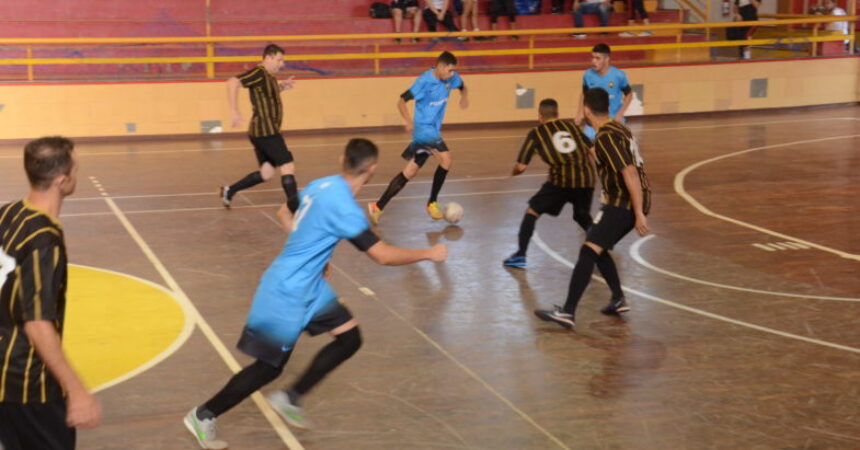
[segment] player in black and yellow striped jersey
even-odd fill
[[[238,127],[242,121],[237,102],[238,92],[240,86],[248,89],[253,111],[248,132],[260,169],[250,173],[230,186],[222,186],[219,193],[223,205],[229,208],[236,193],[254,186],[273,177],[277,168],[281,176],[281,183],[286,195],[286,205],[293,214],[299,205],[293,157],[287,147],[281,132],[283,117],[283,108],[280,93],[293,87],[294,83],[293,76],[279,83],[275,76],[281,69],[285,52],[283,48],[270,43],[263,51],[263,61],[257,66],[228,80],[228,98],[232,114],[232,127]]]
[[[538,192],[530,199],[520,227],[518,238],[519,246],[517,252],[503,262],[503,266],[526,268],[526,252],[538,218],[543,214],[558,216],[565,204],[571,203],[573,207],[573,219],[586,231],[592,223],[590,212],[596,175],[595,169],[589,160],[587,152],[592,145],[590,140],[577,125],[571,121],[558,118],[558,102],[553,99],[544,99],[539,103],[538,116],[540,124],[529,132],[519,152],[516,164],[512,171],[512,176],[521,175],[525,170],[535,154],[549,166],[549,176]]]
[[[602,208],[593,226],[589,229],[572,274],[566,303],[563,307],[550,310],[535,310],[535,314],[543,320],[554,322],[568,329],[573,328],[576,307],[590,281],[594,266],[598,265],[613,294],[609,304],[600,311],[606,314],[617,314],[629,311],[621,286],[616,267],[609,253],[616,243],[634,228],[643,236],[648,232],[646,216],[650,209],[650,189],[637,143],[627,127],[609,118],[609,94],[601,88],[592,88],[584,93],[585,116],[597,131],[593,156],[596,160],[603,187]]]
[[[64,356],[61,344],[66,305],[67,261],[62,227],[57,219],[64,198],[74,192],[77,176],[77,166],[71,140],[59,137],[46,137],[31,142],[25,146],[24,163],[31,188],[27,198],[0,207],[0,442],[6,450],[31,449],[70,449],[75,447],[75,427],[94,427],[100,420],[101,413],[99,403],[87,390]]]

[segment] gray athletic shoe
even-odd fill
[[[303,430],[310,430],[312,427],[302,408],[292,403],[286,392],[279,390],[267,396],[268,402],[279,415],[290,425]]]
[[[197,408],[193,408],[185,417],[183,421],[186,427],[193,435],[202,449],[208,449],[219,450],[228,448],[228,443],[217,439],[216,418],[200,420],[197,416]]]

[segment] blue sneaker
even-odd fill
[[[567,329],[571,329],[575,326],[574,315],[566,312],[560,307],[556,305],[553,310],[540,310],[538,309],[534,310],[534,314],[543,321],[554,322]]]
[[[519,268],[524,269],[526,268],[526,256],[519,256],[515,254],[503,261],[503,266]]]

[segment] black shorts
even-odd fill
[[[596,244],[606,250],[612,250],[615,244],[618,242],[635,227],[635,215],[632,210],[608,205],[604,204],[594,220],[593,224],[589,229],[586,236],[586,241]]]
[[[582,209],[590,212],[594,188],[560,188],[546,181],[542,186],[538,192],[528,201],[529,207],[539,214],[548,214],[552,216],[558,216],[565,204],[570,203],[573,205],[574,211]]]
[[[266,161],[276,168],[289,163],[293,161],[293,157],[291,153],[288,149],[282,135],[278,134],[264,137],[250,137],[250,140],[253,145],[258,162],[261,167]]]
[[[390,4],[390,9],[398,9],[405,10],[409,8],[418,8],[418,0],[393,0]]]
[[[280,344],[274,343],[255,331],[245,327],[237,344],[237,348],[244,353],[276,367],[282,367],[291,356],[292,348],[285,350]],[[314,336],[331,331],[353,319],[352,313],[338,301],[334,301],[315,315],[304,329],[309,335]]]
[[[489,10],[491,23],[496,23],[499,16],[508,16],[510,21],[515,21],[517,12],[514,0],[490,0]]]
[[[449,150],[445,142],[441,139],[434,142],[420,144],[413,140],[407,147],[402,154],[402,158],[408,161],[414,159],[416,163],[419,167],[423,167],[429,157],[432,155],[431,150],[434,150],[438,152],[448,152]]]
[[[58,399],[41,404],[0,403],[0,446],[6,450],[69,450],[75,448],[76,438],[76,429],[67,427],[66,420],[67,411],[65,399]]]

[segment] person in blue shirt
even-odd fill
[[[268,397],[269,402],[288,423],[301,428],[309,428],[300,405],[300,398],[333,370],[357,351],[361,344],[358,322],[337,299],[337,295],[327,281],[329,261],[338,242],[344,238],[381,265],[403,265],[425,260],[443,262],[447,256],[447,247],[441,243],[426,249],[402,249],[384,243],[372,232],[362,209],[355,200],[356,193],[372,176],[377,166],[378,149],[370,140],[353,138],[347,145],[342,160],[343,173],[312,181],[300,194],[300,205],[291,221],[292,231],[283,249],[263,275],[253,300],[246,324],[237,345],[238,349],[257,360],[233,376],[223,389],[210,399],[187,414],[183,422],[203,448],[226,448],[226,443],[216,439],[215,419],[279,376],[288,360],[301,333],[308,332],[311,336],[327,332],[335,339],[318,353],[308,369],[289,390],[277,390]]]
[[[464,109],[468,107],[468,99],[467,90],[461,78],[455,71],[457,60],[455,56],[446,50],[437,58],[436,65],[421,75],[408,90],[403,93],[398,102],[398,110],[406,122],[406,130],[412,132],[412,140],[401,156],[408,162],[404,170],[396,175],[378,201],[368,204],[368,212],[372,223],[376,225],[386,205],[418,172],[432,154],[437,158],[438,162],[427,206],[428,213],[434,221],[444,217],[436,200],[452,163],[452,157],[446,144],[442,139],[440,131],[450,93],[454,89],[460,89],[460,107]],[[410,116],[406,103],[411,100],[415,100],[414,120]]]
[[[609,118],[621,123],[625,122],[624,115],[633,99],[633,93],[625,73],[610,64],[611,49],[607,44],[601,43],[594,46],[592,50],[592,67],[583,74],[583,95],[580,99],[579,106],[574,122],[581,127],[584,116],[583,100],[585,92],[592,88],[601,88],[609,94]],[[596,136],[595,128],[589,123],[583,129],[589,139],[594,140]]]

